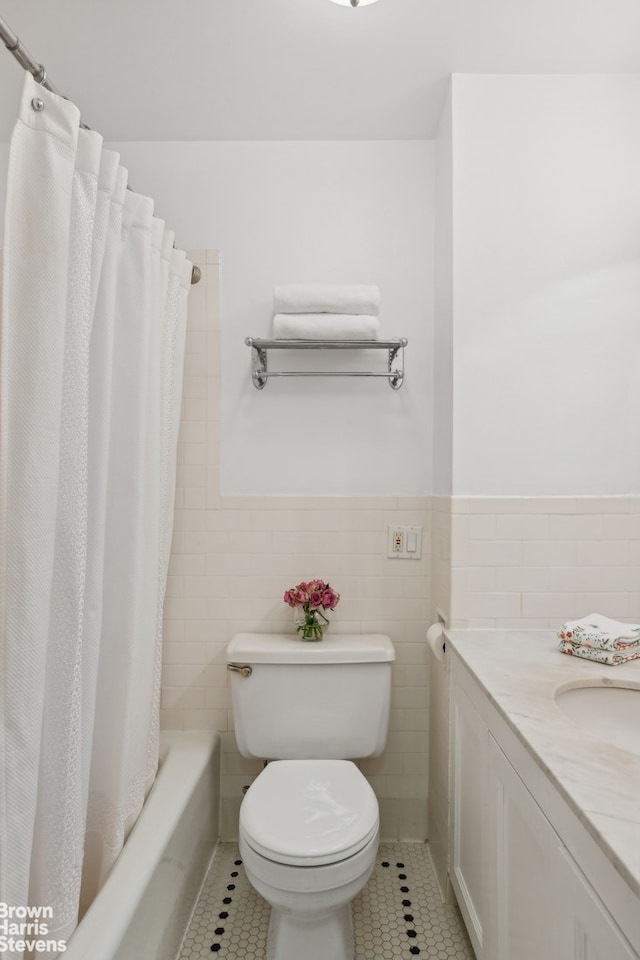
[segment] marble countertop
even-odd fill
[[[545,630],[453,629],[445,631],[449,643],[476,678],[491,702],[545,772],[635,894],[640,896],[640,756],[599,740],[566,717],[555,702],[554,694],[562,686],[601,684],[640,687],[640,659],[611,667],[560,653],[554,631]]]

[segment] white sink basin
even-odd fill
[[[635,688],[599,684],[565,688],[557,692],[555,697],[558,707],[572,721],[599,739],[625,750],[640,755],[640,688]]]

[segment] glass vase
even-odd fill
[[[318,641],[322,640],[324,630],[329,626],[329,619],[319,610],[305,610],[304,607],[295,607],[293,613],[296,629],[302,641]]]

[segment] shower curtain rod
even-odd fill
[[[25,70],[31,73],[36,81],[54,94],[61,95],[54,85],[49,81],[44,66],[35,61],[28,51],[21,42],[19,38],[10,28],[6,22],[0,16],[0,36],[6,47]]]
[[[10,28],[4,19],[0,15],[0,37],[7,49],[24,69],[32,74],[35,80],[46,89],[53,93],[66,99],[48,78],[44,66],[36,61],[22,43],[19,38]],[[192,269],[191,284],[197,284],[201,278],[201,271],[195,264]],[[80,126],[84,129],[91,129],[81,121]]]

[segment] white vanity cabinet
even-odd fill
[[[563,847],[561,860],[558,866],[558,877],[562,890],[563,922],[560,926],[558,956],[566,960],[637,960],[639,953],[632,948],[568,852]]]
[[[451,779],[453,786],[452,796],[451,881],[476,955],[479,959],[485,956],[484,947],[484,921],[486,910],[485,902],[488,878],[486,853],[487,793],[487,727],[461,684],[453,684],[451,694],[452,727]]]
[[[451,881],[478,960],[638,960],[640,953],[632,947],[599,895],[607,899],[611,910],[621,907],[620,923],[633,914],[635,899],[611,865],[555,791],[545,773],[511,730],[466,667],[452,650],[451,661]],[[590,867],[593,877],[589,881],[575,859]],[[602,881],[603,891],[593,889],[597,879]]]
[[[486,925],[485,956],[500,960],[538,960],[555,957],[559,938],[560,916],[564,900],[555,869],[562,846],[557,835],[493,737],[489,733],[488,766],[488,808],[487,841],[488,887],[491,905]]]

